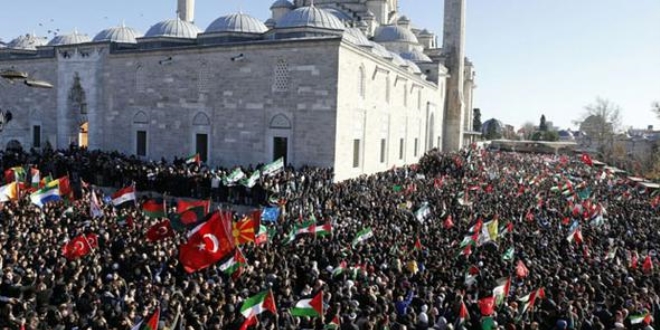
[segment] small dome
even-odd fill
[[[355,45],[360,46],[368,47],[372,47],[372,44],[360,29],[356,28],[347,28],[344,33],[344,37],[350,42]]]
[[[344,30],[345,26],[336,16],[322,9],[317,8],[313,6],[308,7],[302,7],[288,13],[277,22],[276,27],[279,28],[294,28],[309,27],[333,30]]]
[[[286,0],[277,0],[272,4],[270,8],[271,10],[276,9],[284,8],[287,9],[293,9],[295,8],[293,4],[290,1]]]
[[[205,33],[220,32],[232,32],[251,33],[260,34],[266,32],[268,29],[264,23],[254,17],[241,13],[237,13],[221,17],[212,22],[206,30]]]
[[[194,24],[177,18],[178,19],[171,19],[160,22],[152,26],[147,32],[144,37],[149,38],[166,37],[188,39],[193,39],[197,38],[197,34],[202,31]]]
[[[390,53],[392,60],[393,63],[398,66],[407,67],[408,65],[405,60],[395,53],[390,51]]]
[[[81,34],[76,31],[72,32],[74,33],[63,35],[59,35],[53,38],[48,44],[48,46],[58,46],[78,44],[90,42],[92,41],[90,37],[85,34]]]
[[[338,9],[332,8],[324,8],[323,10],[332,14],[339,19],[344,22],[352,21],[353,19],[350,15],[343,11]]]
[[[270,29],[274,28],[276,25],[276,21],[274,19],[270,18],[268,19],[267,19],[265,23],[264,23],[267,28]]]
[[[402,23],[410,23],[410,19],[406,16],[404,15],[400,17],[397,21],[397,22]]]
[[[416,36],[408,29],[400,26],[392,25],[379,27],[374,37],[374,41],[381,42],[404,42],[409,43],[418,44],[418,40]]]
[[[118,43],[133,44],[137,43],[136,39],[142,36],[142,34],[133,28],[127,27],[122,24],[122,26],[109,28],[104,30],[100,32],[94,37],[93,42],[105,42],[109,41]]]
[[[412,61],[404,59],[405,63],[409,70],[415,74],[421,74],[422,72],[420,68]]]
[[[424,36],[429,37],[434,35],[429,31],[427,29],[423,29],[419,34],[420,36]]]
[[[379,44],[374,42],[370,42],[370,43],[372,47],[372,52],[377,55],[383,58],[388,59],[392,59],[393,56],[391,54],[385,47]]]
[[[19,36],[19,37],[9,42],[5,47],[17,49],[29,49],[36,50],[36,47],[43,46],[47,45],[47,39],[45,38],[30,34]]]
[[[418,50],[412,50],[414,51],[409,51],[400,53],[400,56],[405,59],[411,61],[415,63],[430,63],[432,62],[431,58],[422,52]]]

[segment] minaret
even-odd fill
[[[178,0],[178,4],[177,9],[178,16],[182,21],[193,22],[194,18],[195,0]]]
[[[443,151],[452,151],[460,149],[463,144],[464,108],[463,91],[464,85],[465,55],[465,18],[466,0],[445,0],[444,15],[443,52],[445,60],[445,65],[448,69],[450,76],[447,81],[447,88],[444,120],[443,141]]]

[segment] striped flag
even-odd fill
[[[299,300],[291,310],[291,315],[296,316],[319,317],[323,316],[323,293],[324,292],[320,291],[311,298],[307,299],[303,299]]]

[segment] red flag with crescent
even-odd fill
[[[90,253],[92,249],[86,236],[84,235],[80,235],[70,241],[64,245],[62,249],[62,253],[67,259],[71,260],[79,258],[84,256]]]
[[[232,233],[232,216],[231,212],[225,211],[216,211],[210,216],[209,220],[195,227],[188,235],[188,241],[180,246],[180,251],[179,258],[186,272],[191,273],[198,270],[203,269],[215,263],[233,251],[235,247],[234,239]]]
[[[165,219],[165,220],[158,223],[154,225],[147,231],[146,236],[147,240],[153,242],[159,241],[174,236],[174,231],[170,223],[169,219]]]

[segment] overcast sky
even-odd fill
[[[468,0],[467,19],[467,54],[477,67],[477,87],[474,106],[482,109],[484,120],[493,117],[518,127],[526,121],[538,122],[542,113],[559,127],[572,127],[571,121],[578,118],[584,107],[600,96],[621,106],[624,125],[637,127],[660,126],[660,121],[650,111],[651,101],[660,100],[660,0]],[[30,33],[47,36],[49,30],[67,34],[75,29],[92,37],[102,29],[123,23],[144,32],[158,21],[175,17],[176,0],[124,0],[102,1],[78,0],[22,0],[3,2],[0,38],[6,42],[21,34]],[[197,0],[196,24],[204,29],[217,17],[240,10],[263,20],[269,18],[271,0]],[[401,11],[412,20],[414,26],[432,30],[441,36],[443,11],[443,0],[400,0]]]

